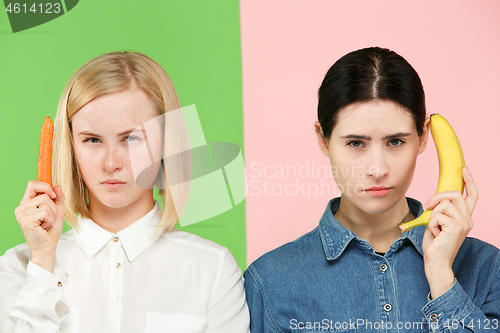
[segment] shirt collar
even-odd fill
[[[75,238],[77,242],[89,259],[102,249],[112,238],[117,237],[122,245],[130,263],[141,254],[161,236],[159,233],[155,234],[154,231],[159,224],[161,219],[161,211],[156,200],[153,209],[144,216],[126,228],[114,234],[104,229],[88,218],[78,217],[79,230]]]
[[[351,240],[356,239],[366,243],[367,242],[362,240],[355,234],[346,228],[338,221],[334,215],[339,207],[341,197],[337,197],[330,200],[322,217],[319,224],[319,232],[325,254],[328,260],[335,260],[341,255]],[[407,238],[414,246],[419,253],[423,256],[422,247],[422,240],[425,229],[425,225],[420,227],[416,227],[407,232],[403,232],[402,236],[397,241],[402,241]],[[412,198],[406,197],[409,208],[412,214],[417,217],[421,215],[424,210],[422,204],[417,200]]]

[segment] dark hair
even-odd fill
[[[345,107],[353,103],[377,100],[389,100],[398,104],[411,113],[416,125],[418,136],[422,135],[426,114],[424,90],[419,76],[412,66],[402,57],[393,51],[383,48],[373,47],[354,51],[343,56],[329,69],[318,91],[318,119],[321,124],[324,139],[329,140],[333,129],[337,122],[339,112]]]

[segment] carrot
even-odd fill
[[[39,155],[37,169],[37,181],[47,182],[52,188],[52,145],[53,139],[54,125],[49,116],[46,116],[43,125],[42,125],[40,142]]]

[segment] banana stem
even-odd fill
[[[403,223],[402,222],[399,226],[400,228],[403,232],[408,231],[413,228],[419,226],[423,225],[427,226],[430,220],[430,215],[432,211],[432,210],[427,209],[417,218],[409,222]]]

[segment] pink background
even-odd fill
[[[422,1],[396,0],[316,0],[312,1],[268,0],[240,0],[242,41],[245,158],[249,190],[246,200],[247,214],[246,220],[248,252],[248,264],[266,252],[295,239],[316,227],[330,198],[340,195],[332,177],[323,175],[330,162],[319,150],[313,126],[317,116],[317,90],[328,68],[344,54],[363,47],[378,46],[390,48],[406,58],[418,72],[424,85],[428,115],[437,112],[442,114],[453,126],[461,141],[466,161],[472,173],[480,196],[473,215],[475,225],[469,236],[476,237],[500,247],[500,223],[496,216],[498,197],[496,187],[500,183],[498,138],[500,119],[498,100],[500,89],[500,19],[500,0],[467,1],[459,0]],[[435,192],[438,174],[438,162],[432,138],[426,151],[419,156],[415,176],[407,195],[425,203]],[[302,165],[302,174],[276,175],[280,168],[295,167],[298,172]],[[314,193],[315,185],[319,188],[323,181],[323,192]],[[282,192],[287,184],[288,195]],[[316,173],[322,166],[321,177]]]

